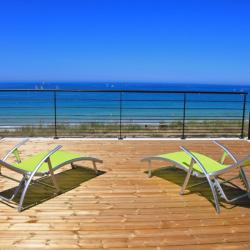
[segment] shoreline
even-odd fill
[[[182,121],[163,123],[155,123],[151,124],[147,123],[143,124],[133,123],[118,123],[108,124],[100,122],[85,123],[83,124],[79,123],[77,124],[73,123],[69,124],[52,124],[34,125],[4,126],[0,126],[0,135],[9,136],[30,136],[34,137],[41,136],[69,137],[102,138],[114,138],[118,137],[127,138],[141,138],[145,137],[158,138],[168,138],[191,137],[195,138],[202,137],[206,138],[213,137],[238,137],[242,136],[241,132],[242,126],[241,120],[230,121],[220,120],[200,120],[198,121],[185,121],[184,125]],[[244,126],[243,136],[247,134],[247,121],[246,119]]]

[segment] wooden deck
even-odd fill
[[[106,172],[95,178],[86,178],[79,182],[77,187],[54,198],[19,213],[14,209],[0,202],[0,249],[25,248],[62,249],[126,249],[186,249],[250,249],[250,202],[246,200],[241,201],[235,207],[224,203],[220,216],[216,213],[210,200],[211,195],[206,185],[196,188],[187,195],[179,196],[180,185],[184,177],[183,172],[171,168],[156,171],[156,176],[150,178],[143,172],[147,170],[147,165],[140,162],[142,157],[178,150],[178,145],[183,145],[190,149],[208,154],[216,159],[220,156],[221,151],[211,141],[205,140],[199,141],[195,140],[143,141],[123,141],[101,140],[96,141],[74,140],[44,140],[33,139],[21,149],[22,156],[27,156],[45,149],[52,149],[54,145],[60,144],[67,150],[98,157],[104,160],[104,164],[99,165],[99,169]],[[244,156],[250,152],[250,143],[242,140],[227,140],[223,142],[239,156]],[[5,139],[0,142],[0,155],[16,143],[17,139]],[[74,173],[68,173],[68,184],[79,180],[84,172]],[[11,181],[0,179],[0,185],[1,191],[17,185]],[[31,200],[40,193],[36,190],[30,193]],[[155,169],[164,166],[161,164],[154,164]],[[8,170],[2,171],[9,174]]]

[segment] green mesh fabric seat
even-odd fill
[[[190,163],[192,159],[190,155],[183,151],[179,151],[172,153],[164,154],[157,156],[157,157],[165,159],[173,162],[174,163],[179,165],[179,167],[187,171],[189,170]],[[208,174],[212,174],[214,172],[224,169],[228,167],[229,166],[216,161],[209,157],[205,155],[194,152],[191,153],[203,164],[201,165],[205,166],[205,167]],[[193,171],[195,171],[197,175],[199,175],[203,176],[204,174],[202,169],[196,161],[193,165]]]
[[[143,162],[148,162],[148,174],[150,178],[152,175],[152,161],[165,161],[173,163],[173,165],[187,172],[187,174],[181,189],[181,194],[184,194],[184,192],[187,187],[191,175],[198,177],[205,178],[205,181],[194,185],[196,186],[204,183],[208,183],[212,192],[217,213],[220,213],[220,206],[218,196],[230,203],[247,196],[250,199],[250,186],[247,177],[243,168],[250,165],[250,154],[245,157],[241,159],[237,159],[230,150],[223,145],[214,140],[214,143],[220,147],[224,151],[219,162],[205,155],[196,152],[192,152],[185,148],[181,146],[182,151],[180,151],[153,156],[147,157],[142,159]],[[231,181],[238,178],[240,178],[245,188],[245,194],[239,195],[232,199],[229,199],[225,193],[221,184],[224,183],[231,183]],[[219,176],[236,168],[239,170],[239,174],[228,180],[224,180]],[[233,163],[229,165],[224,163],[225,157],[230,157]],[[233,184],[234,188],[237,185]]]
[[[61,164],[66,165],[68,161],[70,163],[73,159],[74,163],[78,157],[80,160],[83,156],[73,153],[61,150],[60,150],[55,152],[55,153],[51,155],[50,159],[53,170],[56,170]],[[24,172],[33,172],[35,168],[49,152],[50,151],[46,151],[38,154],[25,159],[19,163],[15,163],[12,165]],[[36,173],[35,175],[41,175],[48,174],[49,170],[48,163],[44,162],[40,167]]]
[[[24,209],[23,204],[27,191],[30,185],[35,182],[41,184],[52,187],[56,189],[57,193],[61,192],[60,188],[57,183],[54,171],[68,164],[70,164],[72,168],[77,167],[73,164],[78,161],[90,161],[92,162],[95,173],[98,174],[96,163],[102,163],[102,160],[92,157],[84,156],[74,153],[61,150],[61,146],[60,145],[49,151],[42,152],[27,158],[23,160],[21,160],[18,148],[29,140],[25,139],[12,148],[0,161],[0,171],[2,166],[5,167],[20,174],[23,176],[21,180],[15,180],[14,178],[1,174],[1,171],[0,172],[0,175],[19,182],[18,187],[14,191],[11,197],[5,197],[0,194],[0,199],[5,202],[9,203],[13,206],[14,200],[20,190],[21,192],[21,196],[19,202],[16,204],[19,212]],[[39,177],[43,177],[44,176],[50,176],[53,184],[53,186],[43,183]],[[7,158],[13,153],[17,162],[10,164],[12,163],[7,162]]]

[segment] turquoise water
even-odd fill
[[[58,92],[56,95],[56,110],[54,104],[54,96],[53,92],[38,92],[27,91],[23,92],[0,92],[0,126],[5,127],[13,126],[44,125],[53,125],[55,121],[54,116],[56,111],[58,124],[78,124],[103,122],[109,124],[115,124],[120,122],[120,113],[124,124],[155,124],[173,122],[178,122],[183,120],[183,106],[184,94],[169,94],[127,93],[121,94],[122,102],[120,102],[120,93],[89,93],[67,92]],[[0,83],[0,89],[42,89],[47,90],[51,89],[74,90],[150,90],[185,91],[233,91],[250,92],[250,86],[246,85],[216,85],[206,84],[142,83],[77,83]],[[199,94],[186,94],[186,108],[185,119],[189,121],[210,120],[241,120],[243,112],[243,95]]]

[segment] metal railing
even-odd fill
[[[127,137],[178,137],[182,138],[193,137],[243,137],[250,133],[250,128],[246,126],[247,92],[223,92],[167,91],[117,90],[0,90],[0,136],[44,136],[65,137],[116,137],[120,139]]]

